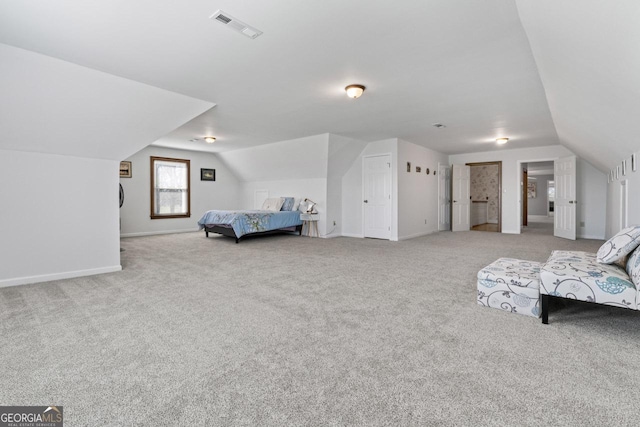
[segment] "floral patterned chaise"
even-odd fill
[[[559,297],[640,310],[640,240],[640,226],[634,226],[623,230],[603,245],[596,254],[576,251],[553,251],[550,257],[540,270],[540,284],[542,323],[548,324],[549,297]],[[633,253],[625,261],[625,257],[633,251]]]
[[[495,308],[518,314],[536,317],[540,317],[539,295],[540,280],[539,274],[542,264],[537,262],[521,260],[512,258],[500,258],[478,272],[477,277],[477,301],[479,305]]]

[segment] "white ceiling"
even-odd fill
[[[216,104],[217,106],[157,141],[157,145],[214,151],[225,151],[330,132],[365,141],[399,138],[449,154],[558,144],[558,137],[547,99],[555,96],[543,87],[536,61],[548,63],[543,51],[533,55],[529,42],[530,32],[542,51],[539,32],[554,31],[538,24],[547,17],[530,10],[542,2],[547,9],[553,1],[519,2],[504,0],[404,0],[393,2],[374,0],[275,1],[253,0],[238,1],[110,0],[53,0],[45,2],[0,2],[0,42],[16,46]],[[265,32],[253,41],[208,18],[218,8]],[[342,89],[351,82],[367,85],[364,96],[354,101],[346,97]],[[214,134],[219,140],[213,145],[188,140]],[[592,147],[582,147],[568,138],[562,142],[579,153]],[[517,10],[524,3],[527,22],[526,33]],[[511,138],[508,146],[498,148],[493,140],[505,136]],[[553,70],[544,73],[553,83],[567,77],[548,77]],[[584,2],[565,0],[578,10]],[[446,124],[444,129],[433,128],[435,122]],[[576,36],[569,42],[580,43]]]

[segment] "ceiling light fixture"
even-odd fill
[[[357,84],[353,84],[345,87],[346,92],[348,97],[355,99],[360,97],[363,93],[365,89],[365,86]]]
[[[217,138],[209,136],[204,138],[204,141],[210,144],[215,142]]]
[[[496,143],[500,145],[502,145],[506,144],[509,140],[509,138],[498,138],[497,140],[496,138]]]

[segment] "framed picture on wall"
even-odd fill
[[[119,177],[122,178],[131,178],[132,176],[132,165],[131,161],[121,161],[120,164],[119,173]]]
[[[631,169],[634,173],[637,169],[636,154],[637,153],[633,153],[631,156]]]
[[[536,182],[532,181],[529,181],[527,184],[527,192],[528,198],[536,198],[536,191],[537,189]]]
[[[201,181],[215,181],[216,179],[215,169],[207,169],[201,168]]]

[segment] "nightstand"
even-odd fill
[[[319,237],[318,227],[317,222],[318,224],[318,219],[317,214],[300,213],[300,218],[303,222],[302,230],[302,234],[304,234],[306,228],[306,236],[313,237],[314,232],[316,237]]]

